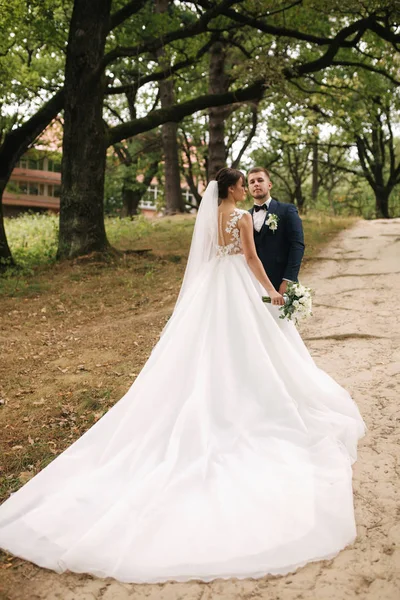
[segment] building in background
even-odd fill
[[[9,182],[3,195],[3,209],[5,216],[12,216],[28,210],[39,211],[47,210],[58,212],[60,203],[61,173],[61,155],[53,152],[49,153],[45,151],[36,149],[30,151],[22,157],[13,171]]]
[[[152,218],[156,216],[161,213],[157,209],[157,205],[159,205],[158,198],[163,195],[163,188],[160,186],[155,178],[147,189],[140,202],[139,207],[141,214],[147,217]],[[182,194],[184,199],[186,203],[196,206],[196,201],[193,195],[188,188],[182,188]]]
[[[43,133],[35,146],[29,150],[20,160],[14,169],[9,182],[3,195],[3,211],[5,216],[14,216],[27,211],[46,211],[59,212],[60,207],[62,142],[62,123],[56,119]],[[139,205],[140,212],[151,219],[160,213],[159,208],[163,193],[163,189],[155,177],[144,195]],[[182,191],[185,200],[194,206],[196,205],[195,199],[188,189],[186,182],[183,182]]]
[[[3,196],[3,211],[5,216],[14,216],[27,211],[47,211],[59,212],[60,204],[61,176],[61,154],[44,150],[33,149],[23,156],[14,169]],[[163,189],[154,178],[139,204],[140,211],[145,217],[154,218],[159,212],[157,208],[159,196],[163,194]],[[184,188],[182,192],[186,202],[195,205],[195,200],[188,188]]]

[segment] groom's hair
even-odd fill
[[[256,166],[252,168],[248,171],[247,178],[250,174],[260,172],[264,172],[267,176],[270,180],[271,179],[269,171],[265,168]]]

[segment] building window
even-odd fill
[[[21,195],[22,194],[26,195],[39,196],[37,195],[43,196],[60,197],[60,186],[56,185],[51,185],[41,184],[34,182],[10,181],[6,188],[9,193]]]
[[[187,187],[186,189],[182,190],[182,192],[183,198],[186,204],[191,204],[192,206],[196,206],[196,201],[194,196]]]
[[[15,181],[9,181],[6,186],[6,191],[9,193],[15,194],[19,194],[20,193],[20,189],[19,182]]]
[[[59,161],[51,159],[49,159],[48,162],[48,171],[57,172],[61,172],[61,164]]]
[[[37,183],[33,183],[31,181],[28,185],[29,189],[29,194],[32,195],[39,195],[39,186]]]
[[[25,169],[36,170],[44,170],[44,162],[43,158],[39,159],[35,159],[26,157],[21,159],[17,162],[17,167]]]
[[[59,185],[49,185],[47,186],[48,190],[48,196],[53,197],[59,198],[61,194],[61,186]]]
[[[36,158],[32,158],[25,156],[19,160],[16,166],[20,168],[26,169],[44,171],[42,170],[47,170],[46,165],[47,160],[45,157],[34,159]],[[58,164],[57,162],[55,168],[53,164],[53,168],[48,170],[59,171]]]
[[[158,195],[161,194],[161,190],[159,189],[158,185],[150,185],[147,189],[141,200],[140,205],[139,203],[140,208],[146,208],[155,209],[156,207]]]

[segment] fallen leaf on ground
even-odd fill
[[[20,473],[18,477],[21,482],[21,483],[25,483],[30,480],[33,476],[34,475],[32,472],[26,471],[24,471]]]

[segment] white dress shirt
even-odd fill
[[[253,219],[254,229],[258,232],[260,231],[263,225],[266,218],[266,215],[267,211],[265,210],[260,210],[256,212],[254,209],[253,214]],[[268,200],[259,206],[263,206],[266,205],[267,209],[268,210],[270,202],[271,202],[271,198],[268,198]]]

